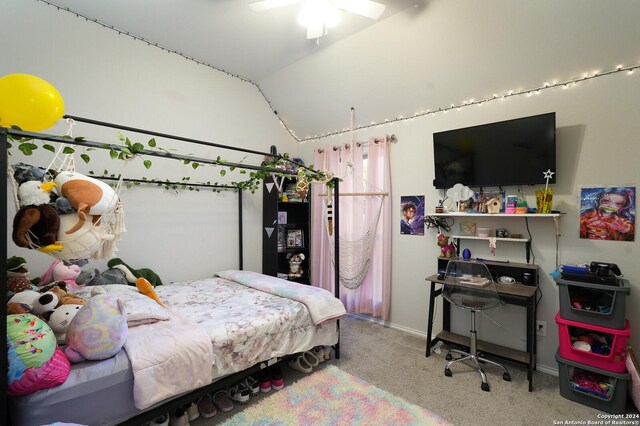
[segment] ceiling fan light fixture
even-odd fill
[[[329,28],[335,27],[340,21],[340,13],[338,9],[334,7],[330,0],[308,0],[303,5],[297,19],[298,23],[307,29],[320,27]]]

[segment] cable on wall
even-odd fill
[[[152,46],[223,73],[229,76],[250,84],[254,86],[267,103],[269,107],[277,117],[281,125],[296,142],[303,143],[333,136],[340,136],[346,133],[392,124],[398,122],[409,121],[422,117],[433,115],[476,105],[480,106],[486,103],[498,100],[505,100],[511,97],[524,95],[529,96],[540,93],[545,90],[557,88],[562,88],[566,89],[581,82],[624,72],[633,73],[636,69],[640,68],[640,64],[627,66],[619,65],[615,68],[607,71],[598,71],[586,72],[582,76],[564,81],[546,82],[540,86],[528,89],[510,90],[501,94],[494,94],[489,97],[477,100],[471,99],[445,107],[420,111],[408,116],[401,116],[377,122],[373,121],[369,124],[302,138],[298,137],[295,133],[278,114],[275,108],[258,85],[254,82],[244,77],[229,72],[172,49],[167,48],[146,39],[97,20],[83,15],[47,0],[34,0],[72,14],[78,17],[97,24],[105,28],[115,31],[119,34],[128,36],[135,40],[145,43],[149,46]]]

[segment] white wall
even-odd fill
[[[523,95],[451,111],[358,131],[358,139],[394,133],[399,141],[392,148],[392,180],[394,224],[400,221],[400,195],[426,195],[427,211],[432,211],[441,195],[431,184],[434,177],[432,142],[434,132],[553,111],[557,113],[557,183],[554,187],[554,208],[567,213],[561,218],[558,264],[584,263],[596,260],[617,263],[631,283],[631,295],[627,299],[627,315],[632,325],[632,344],[636,353],[640,353],[640,335],[637,326],[640,322],[640,266],[637,260],[640,236],[636,231],[636,242],[601,242],[578,239],[578,212],[581,185],[639,184],[640,126],[637,113],[640,109],[640,71],[630,74],[625,72],[579,83],[565,89],[555,88],[532,96]],[[425,237],[400,235],[398,227],[393,236],[392,306],[390,324],[424,334],[428,315],[428,286],[423,278],[436,272],[436,258],[440,252],[435,241],[435,231],[427,231]],[[548,336],[538,338],[538,365],[541,370],[554,371],[558,368],[554,356],[559,343],[554,317],[559,308],[557,285],[547,274],[556,269],[555,229],[553,222],[535,218],[529,221],[535,258],[541,269],[540,288],[543,294],[538,309],[538,319],[547,322]],[[555,62],[532,64],[528,77],[520,79],[510,71],[509,63],[521,60],[514,55],[507,58],[495,58],[492,81],[504,79],[503,91],[539,87],[551,75],[561,81],[604,66],[600,63],[587,67],[575,62],[572,74],[555,74]],[[505,328],[501,330],[484,317],[479,324],[480,338],[524,349],[524,308],[508,307],[492,311],[487,314]],[[290,72],[324,74],[323,64],[332,64],[336,58],[343,58],[348,52],[367,51],[372,39],[383,38],[384,34],[363,32],[358,41],[351,39],[327,49],[311,59],[283,72],[283,76]],[[461,79],[473,80],[469,93],[459,94],[457,86],[450,89],[454,93],[449,100],[433,105],[428,98],[424,100],[428,107],[458,104],[462,99],[479,98],[498,91],[469,72],[465,77],[452,77],[452,85]],[[619,38],[620,63],[628,65],[639,62],[637,37]],[[311,158],[313,149],[350,140],[350,134],[311,141],[302,145],[303,158]],[[526,234],[523,219],[487,219],[485,223],[492,228],[505,227],[511,231]],[[498,244],[496,259],[524,261],[524,248]],[[475,256],[490,258],[488,246],[466,244]],[[468,330],[467,316],[457,316],[456,327],[463,334]],[[534,188],[526,187],[529,204],[535,206]],[[362,74],[374,93],[379,82]],[[401,51],[412,50],[411,44],[396,43],[396,48]],[[448,38],[438,40],[441,51],[447,51]],[[407,83],[419,86],[421,82],[414,79]],[[618,63],[609,63],[610,70]]]
[[[459,56],[462,48],[474,51],[474,34],[482,34],[497,48],[510,39],[518,11],[496,16],[492,27],[475,24],[473,34],[463,32],[479,9],[466,12],[465,21],[429,22],[430,12],[451,4],[440,0],[415,17],[394,17],[283,71],[277,78],[263,82],[267,95],[282,90],[285,96],[298,97],[300,108],[319,100],[323,113],[307,113],[313,120],[324,121],[323,114],[342,114],[347,124],[349,108],[365,109],[372,120],[382,121],[387,115],[378,104],[394,105],[395,114],[411,115],[421,109],[443,106],[512,89],[535,87],[550,79],[568,79],[589,71],[639,62],[637,36],[617,33],[631,24],[615,25],[599,8],[576,8],[576,15],[558,14],[554,7],[542,7],[555,24],[535,32],[546,40],[523,51],[511,48],[508,53],[466,62]],[[0,64],[0,75],[22,71],[48,79],[64,95],[67,113],[266,151],[271,144],[309,160],[314,148],[350,139],[345,135],[294,146],[253,86],[36,2],[8,0],[3,11],[7,17],[0,28],[0,50],[5,58]],[[567,213],[561,220],[559,264],[597,260],[617,262],[633,287],[627,306],[635,352],[640,353],[638,330],[640,306],[640,270],[637,239],[631,243],[595,242],[578,239],[578,203],[581,184],[638,184],[640,76],[639,70],[631,75],[621,74],[593,79],[565,89],[548,90],[533,96],[520,96],[358,132],[358,138],[395,133],[399,141],[392,149],[393,221],[398,224],[400,195],[426,195],[428,211],[433,209],[440,195],[433,185],[432,132],[552,111],[557,112],[558,154],[555,207]],[[201,277],[221,268],[235,267],[235,198],[230,195],[169,193],[160,189],[137,189],[123,192],[129,230],[119,245],[119,255],[134,267],[151,267],[167,280]],[[423,237],[403,236],[394,231],[391,324],[422,334],[426,331],[428,287],[423,278],[434,273],[439,250],[432,231]],[[548,322],[549,336],[539,339],[539,368],[554,370],[557,339],[553,318],[558,309],[557,287],[546,274],[556,268],[555,232],[552,222],[530,220],[534,253],[542,271],[539,319]],[[489,313],[510,331],[502,331],[486,320],[480,324],[481,338],[518,345],[525,326],[517,307]],[[245,223],[247,238],[261,239],[261,203],[259,194],[245,199]],[[399,70],[432,61],[438,54],[457,58],[452,67],[434,67],[443,78],[434,81],[426,71],[414,71],[404,79]],[[52,259],[9,244],[9,254],[26,256],[33,271],[42,271]],[[135,174],[181,177],[184,169],[174,164],[146,172],[137,164]],[[303,81],[303,77],[315,79],[317,92],[287,89],[277,82]],[[260,270],[260,245],[246,244],[247,268]],[[364,88],[360,104],[343,98],[341,88],[355,84]],[[522,252],[498,246],[497,257],[522,261]],[[499,224],[515,232],[523,231],[521,221],[488,222],[493,229]],[[384,68],[360,73],[370,63],[359,60],[383,53],[383,58],[373,63]],[[489,257],[486,247],[472,247],[475,255]],[[416,51],[416,40],[426,41],[430,49]],[[421,96],[409,99],[415,88],[428,88]],[[114,131],[108,130],[96,134],[114,141]],[[73,134],[93,137],[82,125]],[[394,89],[388,95],[376,96],[381,87]],[[602,2],[617,17],[614,2]],[[49,132],[60,135],[66,130],[60,125]],[[553,42],[553,59],[544,53]],[[563,50],[565,39],[571,38],[571,49]],[[409,28],[408,40],[398,28]],[[506,7],[506,2],[493,2],[496,8]],[[110,171],[122,165],[107,162]],[[517,39],[526,42],[526,30]],[[474,73],[474,66],[483,69],[483,74]],[[207,180],[217,181],[214,170]],[[631,11],[632,2],[621,2]],[[344,128],[343,124],[320,129]],[[546,33],[561,30],[557,37]],[[468,323],[460,317],[462,330]],[[327,104],[329,98],[342,104]],[[527,188],[530,203],[533,189]]]
[[[273,113],[255,86],[221,72],[151,46],[39,2],[12,0],[3,3],[3,24],[0,28],[0,50],[5,58],[0,62],[0,74],[23,73],[36,75],[50,82],[64,97],[66,113],[129,126],[266,152],[273,143],[282,153],[293,150],[294,142],[273,117]],[[125,208],[127,231],[118,245],[117,255],[134,268],[150,267],[166,281],[200,278],[219,270],[238,267],[238,196],[232,192],[215,193],[203,190],[199,192],[181,191],[177,194],[160,188],[147,186],[121,190],[121,195]],[[139,158],[129,165],[105,159],[105,151],[90,151],[92,161],[87,165],[77,158],[78,170],[86,173],[91,169],[100,175],[105,168],[111,173],[123,173],[128,176],[179,180],[184,176],[191,176],[191,181],[246,180],[236,171],[221,179],[218,168],[202,167],[196,172],[189,166],[173,161],[150,158],[154,164],[150,170],[145,170]],[[245,269],[261,270],[261,237],[261,190],[254,195],[244,192]],[[42,274],[54,259],[40,253],[16,247],[10,239],[11,223],[15,210],[9,196],[8,225],[8,254],[26,257],[33,277]],[[218,155],[229,161],[241,161],[246,154],[195,146],[156,137],[159,146],[180,153],[212,158]],[[117,130],[77,124],[72,134],[104,142],[117,143]],[[25,158],[14,148],[9,162],[23,161],[47,167],[51,157],[47,151]],[[55,135],[65,135],[66,127],[61,119],[59,125],[44,132]],[[263,157],[250,154],[244,162],[258,165]],[[121,132],[142,143],[149,139],[129,132]],[[92,261],[91,266],[104,270],[105,262]]]

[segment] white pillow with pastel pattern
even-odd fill
[[[126,316],[128,327],[134,327],[140,325],[153,323],[159,321],[165,321],[171,319],[166,309],[150,298],[140,293],[137,288],[129,285],[116,284],[102,286],[107,293],[118,297],[124,304],[124,312]],[[87,300],[91,297],[90,292],[96,287],[87,287],[77,294]]]

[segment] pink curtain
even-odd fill
[[[389,315],[391,275],[391,228],[390,141],[385,138],[370,138],[368,145],[367,179],[365,184],[363,173],[364,155],[365,149],[364,144],[349,144],[317,150],[314,154],[314,168],[330,171],[342,179],[340,183],[340,193],[359,192],[388,192],[388,196],[382,198],[382,209],[373,244],[373,248],[369,270],[363,282],[357,289],[351,290],[342,286],[340,290],[341,299],[349,312],[372,315],[387,320]],[[312,210],[312,248],[311,261],[312,271],[311,284],[333,292],[334,278],[331,244],[327,234],[323,200],[315,195]],[[340,200],[340,239],[357,240],[369,229],[380,208],[380,197],[375,196],[357,197],[342,196]],[[327,192],[325,186],[316,185],[312,191],[316,194]]]

